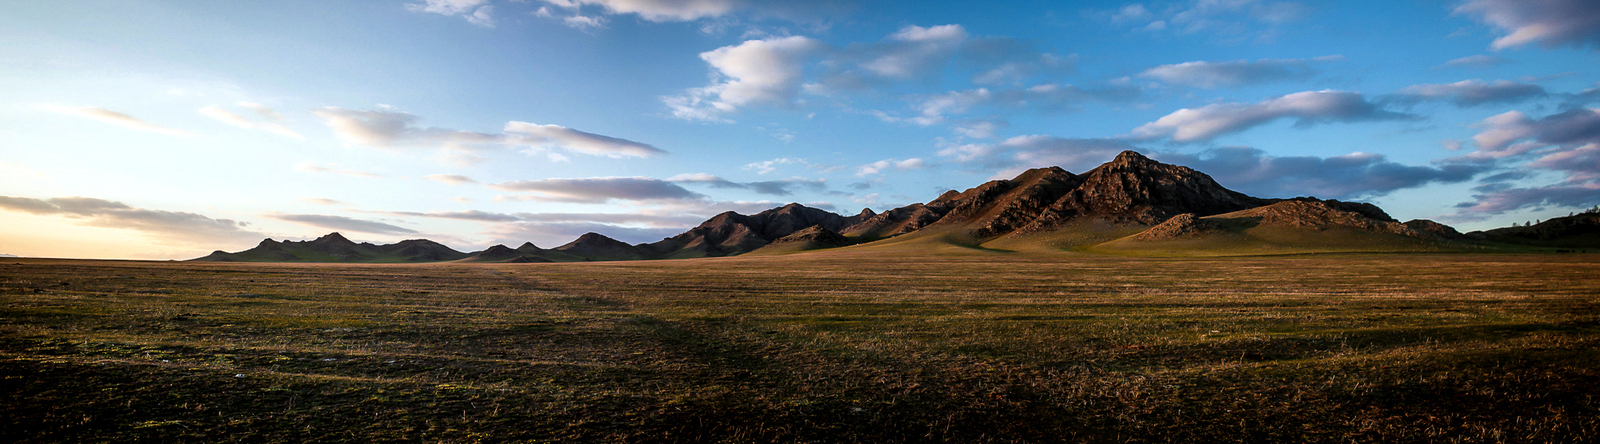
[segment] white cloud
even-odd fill
[[[584,5],[594,5],[603,7],[609,14],[635,14],[646,20],[656,22],[679,21],[691,21],[704,18],[723,16],[742,6],[744,2],[737,0],[543,0],[547,3],[567,9],[575,10]]]
[[[1214,104],[1192,109],[1181,109],[1133,130],[1132,136],[1143,139],[1169,138],[1175,142],[1192,142],[1208,140],[1223,134],[1238,132],[1284,118],[1295,119],[1298,126],[1328,121],[1351,121],[1408,119],[1412,116],[1383,110],[1379,105],[1370,102],[1359,93],[1327,90],[1293,93],[1252,104],[1230,103]]]
[[[62,114],[86,118],[112,124],[130,129],[155,133],[184,138],[191,138],[198,137],[198,134],[192,132],[154,124],[126,114],[95,107],[72,107],[48,104],[38,105],[39,108]]]
[[[1455,9],[1456,13],[1476,16],[1481,20],[1509,33],[1495,39],[1491,45],[1492,49],[1498,50],[1535,43],[1546,48],[1593,45],[1600,47],[1600,3],[1592,0],[1470,0]]]
[[[921,169],[928,167],[928,163],[924,159],[918,158],[910,158],[901,160],[887,159],[860,166],[857,169],[856,177],[863,177],[878,174],[889,170],[900,171],[905,171]]]
[[[577,15],[562,18],[563,23],[570,27],[582,30],[591,30],[604,28],[606,22],[603,17]]]
[[[763,175],[775,172],[779,165],[798,164],[807,164],[806,160],[793,158],[779,158],[775,159],[752,163],[746,165],[741,168],[746,169],[754,169],[759,174]]]
[[[965,136],[978,139],[994,138],[999,128],[1005,125],[1004,121],[980,120],[962,122],[956,125],[956,131]]]
[[[905,27],[891,35],[886,39],[897,44],[885,45],[882,53],[862,63],[861,67],[878,76],[899,79],[908,79],[933,71],[932,67],[945,60],[970,37],[962,26],[953,24],[934,26],[925,28],[913,25]]]
[[[1254,0],[1191,0],[1167,7],[1152,10],[1141,4],[1131,4],[1117,10],[1100,13],[1113,25],[1150,32],[1170,31],[1179,35],[1190,35],[1204,32],[1220,36],[1236,36],[1255,35],[1261,38],[1270,38],[1278,32],[1280,26],[1296,21],[1309,14],[1310,8],[1297,2]]]
[[[693,89],[682,95],[667,97],[663,99],[673,110],[674,116],[690,120],[721,121],[721,116],[744,106],[757,103],[784,106],[792,105],[804,78],[803,65],[806,58],[824,49],[825,45],[816,40],[800,36],[791,36],[747,41],[738,45],[722,47],[699,55],[717,71],[720,81],[709,86]]]
[[[901,118],[882,113],[877,113],[878,118],[892,122],[904,121],[924,126],[944,123],[948,116],[962,114],[979,107],[994,107],[1008,110],[1029,109],[1045,112],[1055,112],[1075,109],[1078,104],[1090,101],[1113,101],[1126,100],[1137,96],[1140,92],[1135,88],[1116,88],[1086,89],[1071,85],[1049,83],[1014,89],[996,89],[982,88],[960,91],[952,91],[925,98],[911,105],[918,115],[911,117]]]

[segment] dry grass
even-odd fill
[[[949,250],[936,255],[844,250],[798,255],[673,261],[547,264],[312,265],[8,260],[0,264],[0,440],[15,442],[228,441],[970,442],[1363,441],[1468,442],[1574,442],[1600,436],[1600,353],[1600,257],[1589,255],[1347,255],[1174,259]]]

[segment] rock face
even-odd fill
[[[791,245],[796,246],[795,250],[804,250],[841,247],[850,245],[853,241],[834,231],[819,225],[801,230],[773,241],[770,245],[774,246],[785,245]]]
[[[1440,238],[1454,240],[1468,239],[1468,237],[1455,229],[1446,225],[1429,220],[1423,219],[1416,219],[1403,223],[1408,227],[1418,232],[1427,233]]]

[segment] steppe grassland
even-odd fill
[[[27,442],[132,440],[247,441],[923,441],[975,442],[1292,440],[1297,441],[1582,441],[1600,435],[1600,346],[1600,257],[1588,255],[1321,255],[1208,259],[1154,259],[1054,253],[943,252],[932,254],[845,251],[784,256],[671,261],[551,264],[314,265],[8,260],[0,264],[2,439]]]

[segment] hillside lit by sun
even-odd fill
[[[1469,232],[1567,215],[1600,205],[1600,2],[1588,0],[1453,0],[1398,2],[1283,0],[868,2],[815,0],[388,0],[239,2],[65,0],[0,4],[0,254],[31,257],[186,259],[252,247],[265,238],[302,241],[336,231],[357,242],[428,238],[466,252],[496,244],[556,246],[593,231],[630,243],[657,242],[727,210],[751,214],[793,202],[846,215],[930,201],[945,192],[1047,165],[1081,173],[1128,150],[1204,172],[1229,189],[1268,199],[1304,196],[1376,203],[1399,220],[1429,218]]]

